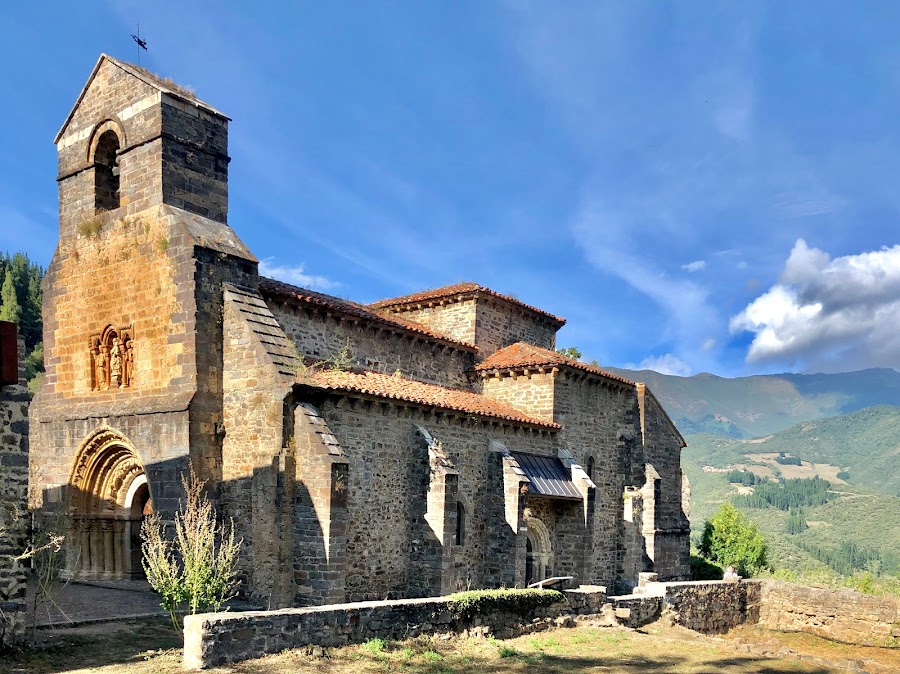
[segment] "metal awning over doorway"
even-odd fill
[[[558,457],[552,456],[537,455],[519,452],[510,452],[530,481],[529,490],[532,494],[557,498],[582,500],[583,496],[572,481],[570,472]]]

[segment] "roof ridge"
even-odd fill
[[[473,281],[465,281],[392,298],[383,299],[367,305],[374,308],[389,308],[450,298],[469,293],[483,293],[507,301],[553,321],[560,327],[566,323],[565,319],[532,305],[526,303],[510,295],[505,294]]]
[[[483,361],[475,366],[473,370],[482,372],[491,370],[506,369],[515,369],[541,365],[565,366],[595,374],[635,387],[637,383],[598,367],[581,362],[554,351],[525,342],[520,341],[505,347],[495,352]],[[529,359],[529,354],[519,354],[526,349],[533,355]],[[505,362],[504,357],[508,358]]]
[[[260,293],[268,292],[290,297],[297,300],[328,307],[339,312],[362,319],[382,323],[407,332],[418,334],[438,343],[447,343],[457,348],[477,353],[478,347],[469,343],[454,339],[430,327],[403,317],[388,313],[354,301],[308,289],[264,276],[259,276]]]
[[[171,80],[171,84],[167,83],[165,78],[161,78],[143,67],[128,63],[105,53],[101,53],[79,94],[54,139],[54,143],[58,143],[67,129],[90,86],[104,61],[107,61],[127,72],[138,79],[162,92],[202,108],[226,120],[231,121],[229,117],[193,94],[188,94],[185,88]]]
[[[323,389],[351,392],[383,398],[401,400],[429,407],[435,407],[480,416],[553,429],[560,429],[560,424],[532,417],[509,405],[469,389],[453,387],[370,370],[349,370],[329,369],[318,371],[296,383]]]

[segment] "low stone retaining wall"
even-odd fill
[[[806,632],[837,641],[854,644],[880,646],[897,646],[900,642],[900,599],[864,595],[855,591],[808,587],[791,583],[767,580],[762,582],[759,615],[759,624],[767,629]]]
[[[505,613],[478,614],[468,620],[462,619],[452,609],[446,597],[405,600],[377,601],[283,610],[209,614],[185,616],[184,666],[189,669],[201,669],[310,645],[332,647],[364,642],[371,638],[402,639],[420,635],[449,633],[482,636],[494,635],[503,638],[556,625],[574,625],[573,615],[597,613],[606,601],[605,587],[588,587],[564,592],[565,601],[537,608],[528,616]]]
[[[714,634],[723,633],[741,624],[758,622],[760,612],[761,582],[757,581],[725,582],[719,581],[698,581],[682,583],[666,583],[662,584],[666,612],[672,622],[701,633]]]
[[[660,617],[663,605],[663,597],[658,594],[631,594],[610,597],[608,601],[612,611],[612,616],[619,625],[631,628],[637,628],[652,622]]]
[[[573,626],[575,615],[594,615],[628,627],[640,627],[664,615],[674,623],[702,633],[722,633],[741,624],[759,624],[767,629],[807,632],[838,641],[866,645],[896,645],[900,638],[900,599],[865,596],[857,592],[813,588],[783,582],[754,580],[735,582],[709,581],[672,583],[648,583],[636,594],[607,598],[603,587],[584,587],[563,592],[566,600],[532,610],[528,615],[499,612],[477,614],[466,620],[452,609],[448,597],[370,602],[270,611],[210,614],[185,617],[185,668],[200,669],[310,645],[331,647],[364,642],[370,638],[403,639],[425,634],[459,634],[505,638],[554,626]]]

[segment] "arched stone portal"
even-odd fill
[[[82,444],[77,456],[69,482],[69,502],[71,542],[67,567],[71,575],[83,579],[129,579],[142,577],[140,545],[140,528],[143,518],[152,511],[150,487],[141,461],[135,449],[125,436],[110,428],[102,428],[90,435]]]
[[[552,567],[552,549],[550,533],[542,521],[534,517],[528,517],[526,521],[526,585],[543,580],[548,577]]]

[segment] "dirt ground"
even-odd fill
[[[210,674],[295,674],[404,673],[453,674],[472,671],[492,674],[531,673],[550,674],[589,673],[657,674],[668,673],[713,674],[786,674],[790,673],[827,674],[850,671],[884,674],[900,672],[900,650],[845,646],[802,634],[780,634],[752,628],[739,628],[722,637],[709,637],[658,622],[639,630],[584,626],[549,631],[508,640],[425,639],[388,643],[375,642],[338,649],[299,650],[211,670]],[[154,618],[110,624],[98,624],[44,633],[45,641],[38,650],[28,653],[0,655],[1,674],[181,674],[180,637],[164,619]]]

